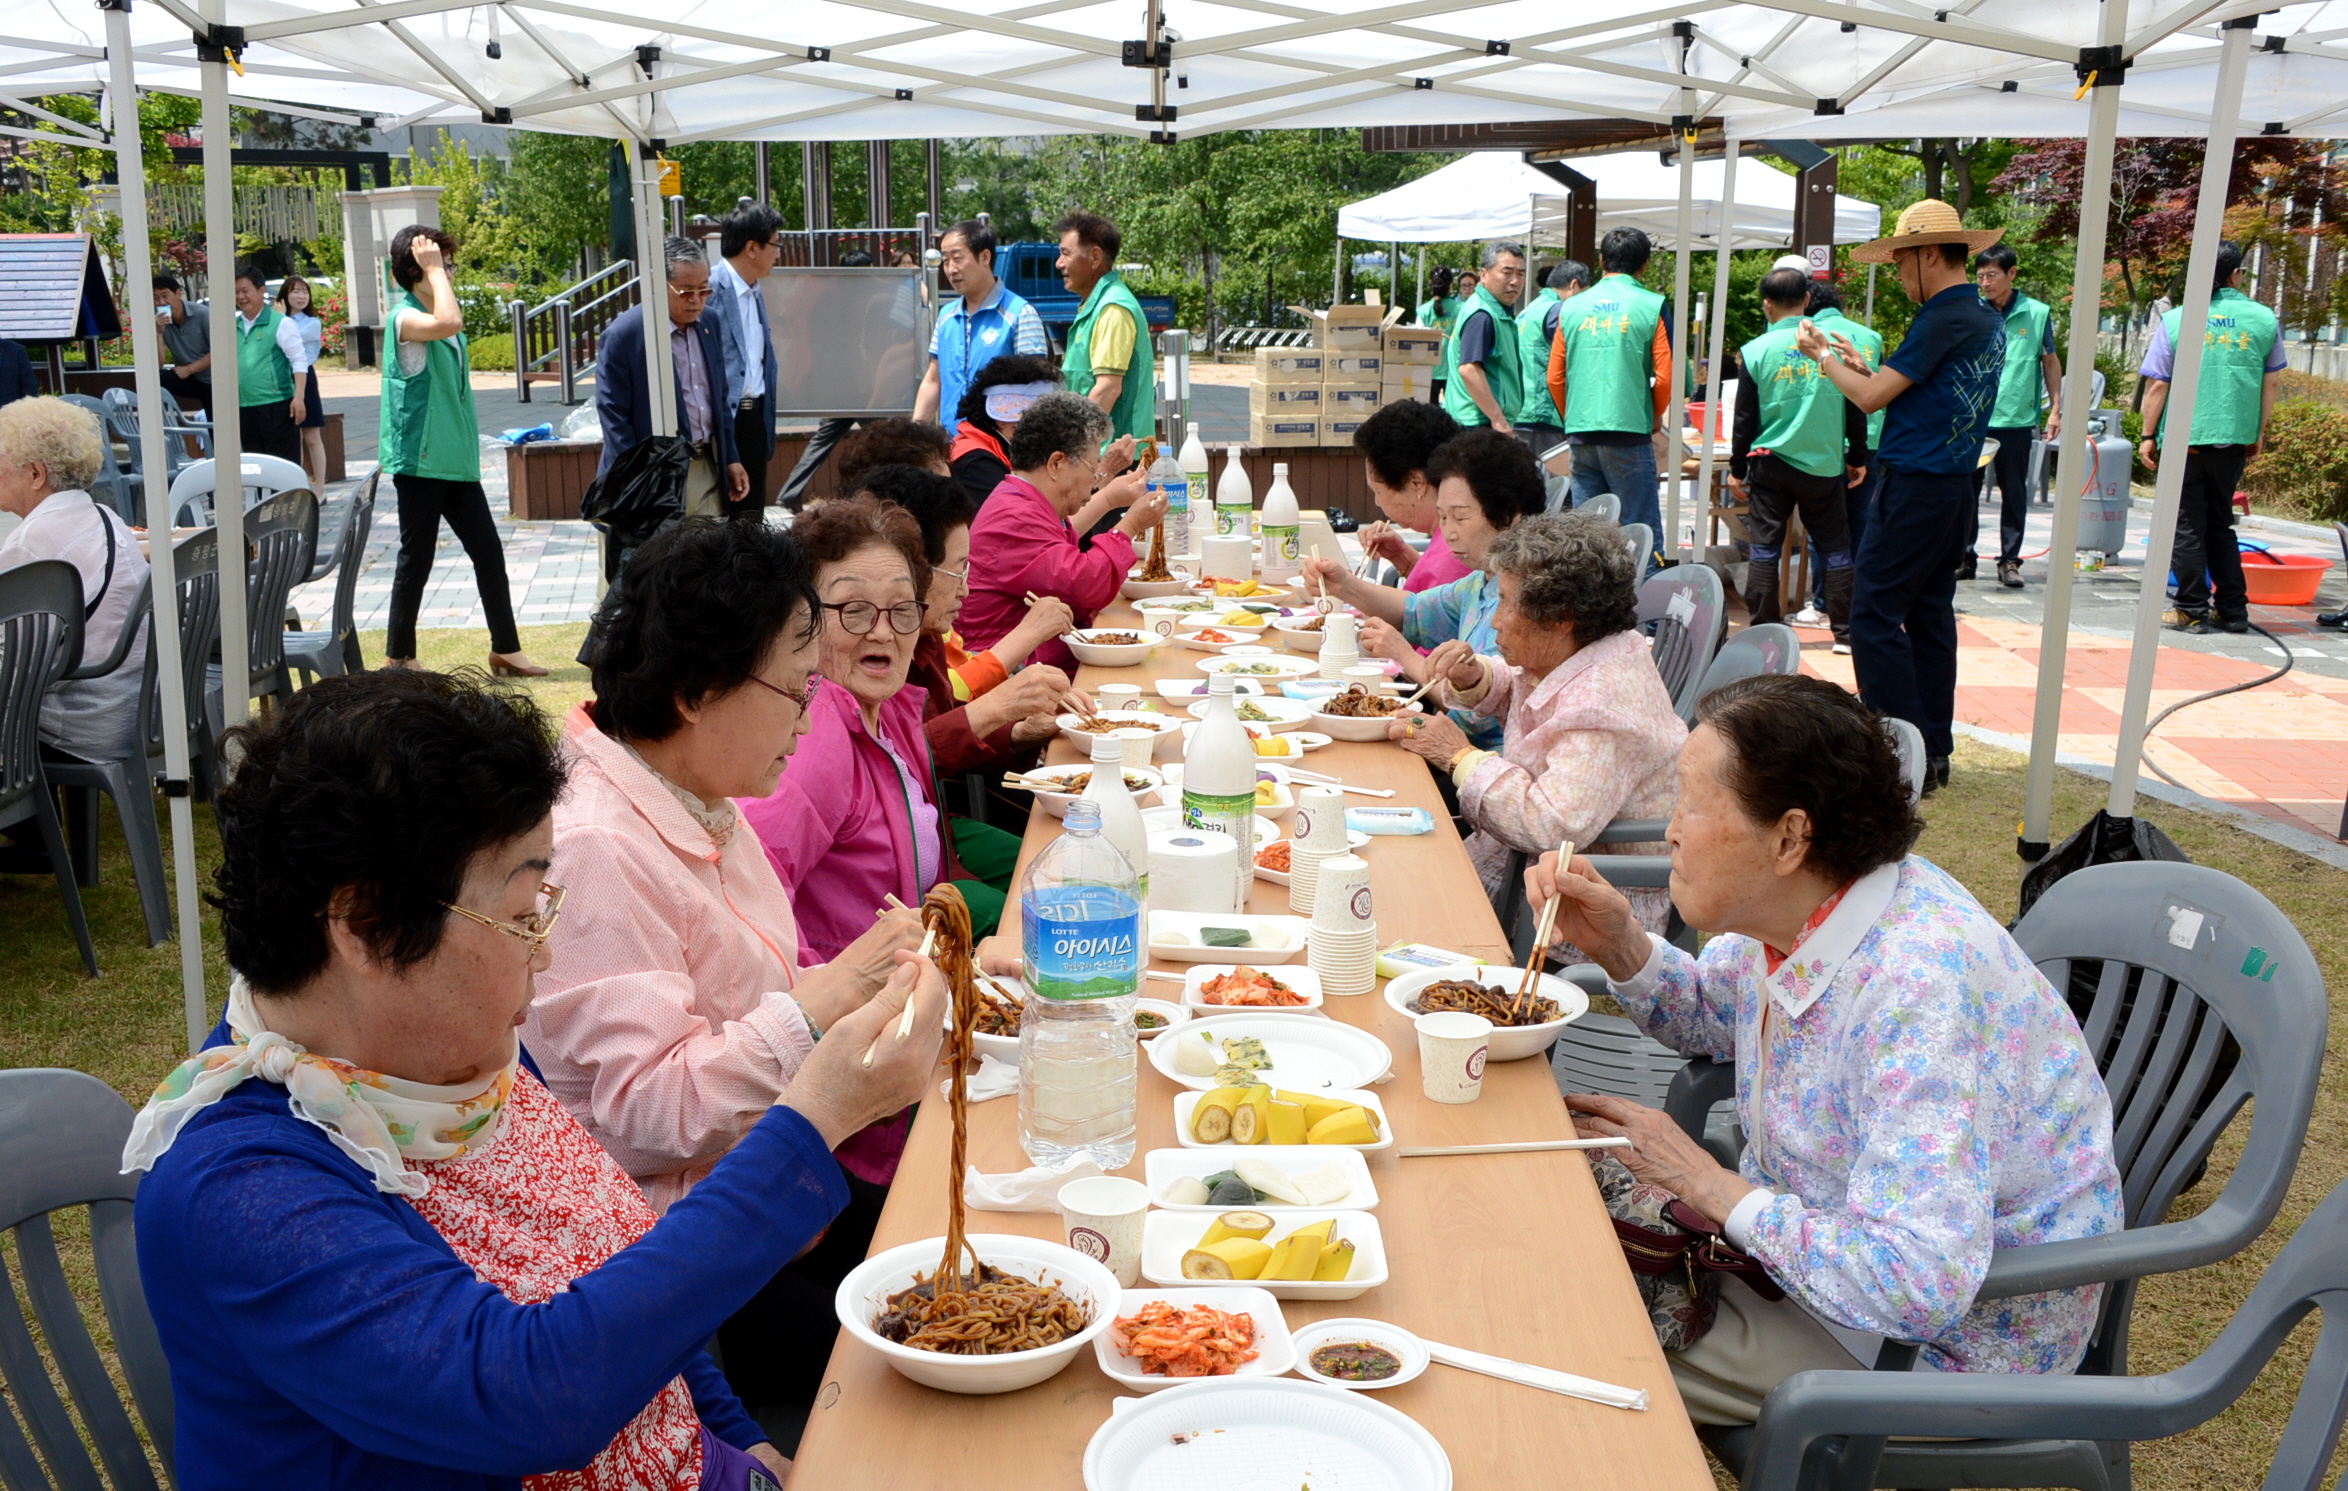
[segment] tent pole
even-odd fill
[[[2092,100],[2084,159],[2086,170],[2080,215],[2062,406],[2067,415],[2061,435],[2048,576],[2023,824],[2017,848],[2026,860],[2042,856],[2048,843],[2069,626],[2075,580],[2075,557],[2086,476],[2086,416],[2097,344],[2120,90],[2116,84],[2089,88]],[[2124,44],[2129,0],[2104,0],[2100,41],[2109,47]],[[2158,588],[2159,577],[2148,572],[2143,583]]]
[[[670,348],[663,204],[660,195],[661,176],[659,159],[641,142],[630,141],[637,175],[634,197],[639,248],[640,304],[643,308],[644,337],[653,436],[665,436],[685,432],[675,400],[675,379]]]
[[[2148,709],[2159,652],[2164,587],[2159,581],[2169,570],[2188,452],[2189,433],[2203,361],[2203,341],[2186,334],[2189,328],[2205,326],[2214,289],[2214,264],[2219,241],[2255,17],[2223,22],[2222,48],[2186,277],[2168,409],[2182,416],[2185,434],[2161,448],[2155,502],[2147,544],[2107,811],[2112,818],[2132,818]]]
[[[150,552],[155,604],[149,638],[160,678],[167,781],[185,785],[190,775],[182,648],[168,498],[160,374],[162,364],[155,320],[133,298],[128,321],[134,348],[146,521],[148,532],[166,536]],[[130,0],[110,0],[105,9],[108,96],[124,227],[125,272],[129,286],[149,283],[153,270],[129,17]],[[210,1025],[199,914],[191,799],[184,790],[167,790],[173,881],[189,1051],[198,1050]]]
[[[1707,411],[1696,491],[1698,504],[1709,502],[1713,488],[1716,439],[1712,433],[1724,424],[1722,375],[1735,215],[1735,186],[1740,148],[1740,141],[1731,133],[1726,141],[1721,201],[1716,215],[1716,260],[1707,356]]]
[[[1681,471],[1685,453],[1684,431],[1686,378],[1682,366],[1692,352],[1689,320],[1691,268],[1690,242],[1693,232],[1692,195],[1695,133],[1692,124],[1678,141],[1679,199],[1677,209],[1672,340],[1675,350],[1668,397],[1668,508],[1665,533],[1659,536],[1657,552],[1681,558],[1679,545],[1683,481]]]
[[[1414,315],[1417,306],[1426,303],[1426,269],[1427,247],[1424,243],[1418,245],[1420,251],[1416,257],[1417,291],[1412,304]]]
[[[202,159],[209,331],[212,359],[212,416],[215,469],[214,510],[219,542],[221,649],[224,666],[221,726],[234,727],[249,717],[250,687],[246,679],[250,627],[244,583],[245,552],[237,315],[234,300],[236,252],[232,164],[233,132],[225,61],[204,61],[201,66]],[[204,0],[202,13],[209,24],[225,23],[226,0]],[[223,756],[222,772],[231,769]]]
[[[1332,306],[1342,303],[1343,297],[1342,287],[1343,277],[1344,239],[1341,233],[1335,241],[1333,257],[1333,285],[1331,301]]]

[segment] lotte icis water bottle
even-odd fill
[[[1084,1156],[1110,1172],[1131,1164],[1136,1146],[1136,1042],[1133,1012],[1146,958],[1146,919],[1134,866],[1102,835],[1099,804],[1080,798],[1069,805],[1063,835],[1034,858],[1020,885],[1020,913],[1028,994],[1021,1018],[1020,1137],[1023,1150],[1037,1165],[1056,1166]]]

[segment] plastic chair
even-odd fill
[[[1654,550],[1654,534],[1651,526],[1641,523],[1621,525],[1621,531],[1634,563],[1633,575],[1644,576],[1647,572]]]
[[[38,561],[0,573],[0,829],[30,820],[37,824],[87,973],[95,978],[98,967],[72,863],[41,758],[38,725],[43,697],[79,660],[83,630],[82,584],[78,571],[63,561]]]
[[[356,634],[354,610],[355,586],[372,525],[372,518],[382,474],[379,468],[353,493],[334,555],[328,560],[328,567],[339,566],[329,627],[316,631],[290,631],[282,638],[286,664],[302,673],[305,684],[315,676],[334,676],[363,670],[365,665]]]
[[[2122,1378],[2136,1281],[2147,1275],[2195,1269],[2235,1255],[2262,1234],[2284,1200],[2309,1126],[2327,1036],[2328,996],[2318,967],[2300,934],[2274,905],[2241,881],[2213,869],[2168,861],[2093,866],[2057,881],[2013,930],[2023,950],[2081,1014],[2080,1027],[2113,1099],[2115,1157],[2122,1179],[2127,1227],[2118,1234],[1997,1251],[1977,1297],[1987,1301],[2094,1283],[2106,1284],[2099,1325],[2076,1377],[2015,1380],[2010,1389],[2023,1397],[2131,1390],[2105,1380],[2091,1390],[2069,1383]],[[2075,1439],[2050,1434],[2028,1413],[1966,1415],[1958,1443],[1885,1443],[1873,1433],[1879,1406],[1907,1402],[1916,1391],[1940,1402],[1954,1379],[1937,1375],[1910,1389],[1896,1372],[1913,1361],[1914,1346],[1891,1342],[1873,1372],[1802,1374],[1803,1420],[1857,1436],[1839,1450],[1838,1485],[2044,1487],[2123,1491],[2130,1483],[2127,1437],[2077,1417],[2067,1421]],[[2187,1221],[2165,1220],[2178,1194],[2201,1170],[2219,1137],[2247,1104],[2253,1115],[2242,1153],[2219,1196]],[[1730,1466],[1762,1469],[1755,1430],[1742,1428],[1702,1434]]]
[[[1910,721],[1886,715],[1882,720],[1893,735],[1895,749],[1899,757],[1911,800],[1919,801],[1924,788],[1928,762],[1925,743],[1919,729]]]
[[[101,396],[111,437],[129,451],[124,465],[125,476],[142,491],[144,479],[142,429],[139,418],[137,395],[133,389],[106,389]],[[175,403],[166,394],[164,408],[164,449],[166,479],[175,479],[180,472],[199,458],[188,455],[185,436],[197,436],[205,452],[210,450],[211,432],[208,426],[187,424],[173,417],[177,412]]]
[[[101,468],[85,489],[96,499],[104,502],[125,522],[137,524],[138,489],[128,478],[115,450],[109,427],[108,409],[100,400],[85,394],[62,394],[63,401],[88,411],[98,426]]]
[[[1653,658],[1682,721],[1692,722],[1697,699],[1725,623],[1724,591],[1716,573],[1704,565],[1679,565],[1649,577],[1639,586],[1637,612],[1641,630],[1651,638]],[[1631,525],[1631,533],[1644,525]]]
[[[1620,497],[1611,493],[1601,493],[1571,509],[1577,513],[1587,513],[1619,524],[1621,508]]]
[[[94,1447],[108,1484],[123,1491],[157,1491],[158,1484],[128,1410],[134,1408],[169,1476],[173,1461],[174,1411],[168,1365],[145,1300],[135,1254],[132,1206],[139,1177],[118,1173],[134,1115],[123,1099],[94,1077],[67,1069],[26,1068],[0,1071],[0,1227],[12,1232],[33,1318],[49,1351],[37,1348],[15,1289],[0,1316],[0,1378],[17,1414],[0,1413],[0,1483],[15,1488],[93,1489],[102,1484],[88,1449]],[[130,1404],[117,1393],[72,1292],[53,1235],[50,1215],[86,1206],[94,1273]]]
[[[1799,672],[1800,642],[1791,628],[1778,622],[1750,625],[1723,642],[1705,672],[1697,691],[1698,701],[1728,683],[1745,678],[1769,675],[1790,675]]]
[[[2321,1308],[2324,1320],[2286,1428],[2263,1482],[2266,1491],[2314,1491],[2323,1484],[2348,1412],[2348,1325],[2331,1312],[2348,1306],[2348,1184],[2343,1184],[2308,1217],[2216,1340],[2201,1355],[2171,1372],[2148,1378],[2070,1376],[1865,1374],[1867,1401],[1855,1403],[1840,1391],[1845,1373],[1807,1372],[1791,1377],[1768,1395],[1754,1447],[1747,1491],[1795,1491],[1798,1487],[1849,1484],[1834,1437],[1858,1431],[1872,1443],[1890,1435],[1952,1437],[1975,1433],[1986,1420],[2047,1443],[2081,1443],[2091,1436],[2119,1444],[2174,1436],[2205,1424],[2236,1401],[2306,1315]]]
[[[99,883],[97,813],[91,789],[106,790],[110,783],[72,780],[84,763],[54,751],[44,751],[44,773],[52,788],[64,791],[67,810],[64,822],[80,888],[95,889]],[[131,820],[141,805],[126,802],[126,795],[111,793],[122,821],[147,922],[150,947],[168,935],[159,858],[159,830],[154,829],[151,793],[138,792],[149,826],[149,836],[158,841],[157,873],[150,876],[140,861],[139,838]],[[133,646],[151,633],[152,576],[142,578],[125,623],[108,657],[85,661],[62,676],[65,682],[109,676],[123,667]]]
[[[274,619],[281,615],[291,588],[309,569],[317,535],[317,504],[306,486],[274,495],[247,513],[246,532],[252,555],[246,575],[248,638],[247,686],[251,697],[272,697],[282,702],[290,701],[293,691],[284,645],[288,633]],[[208,704],[215,737],[225,728],[223,665],[216,663],[207,671]]]
[[[211,526],[216,520],[214,504],[216,485],[215,462],[206,460],[191,463],[172,480],[168,500],[177,527]],[[276,495],[293,490],[310,491],[309,476],[299,465],[274,456],[246,453],[240,459],[240,476],[247,512]]]

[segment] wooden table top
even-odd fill
[[[1365,1153],[1382,1199],[1376,1213],[1390,1260],[1390,1282],[1349,1301],[1283,1301],[1291,1329],[1318,1318],[1365,1317],[1391,1321],[1429,1339],[1649,1391],[1649,1411],[1616,1410],[1443,1367],[1377,1397],[1421,1423],[1445,1446],[1460,1488],[1552,1487],[1569,1465],[1579,1483],[1709,1491],[1713,1483],[1581,1153],[1399,1159],[1390,1151]],[[1100,1373],[1089,1347],[1053,1379],[1013,1394],[972,1398],[916,1386],[843,1332],[800,1448],[794,1475],[811,1486],[1075,1491],[1085,1447],[1121,1389]],[[1390,745],[1335,743],[1305,763],[1359,786],[1394,788],[1395,804],[1427,807],[1438,826],[1427,836],[1375,838],[1366,850],[1382,944],[1408,938],[1507,962],[1505,938],[1422,760]],[[1537,1058],[1490,1066],[1477,1103],[1443,1106],[1422,1096],[1413,1028],[1375,993],[1327,1001],[1329,1016],[1374,1032],[1395,1052],[1395,1078],[1377,1089],[1402,1144],[1432,1145],[1570,1137],[1571,1124],[1547,1064]],[[948,1105],[924,1102],[872,1246],[875,1251],[944,1234]],[[971,1106],[969,1160],[985,1173],[1023,1170],[1015,1098]],[[1132,1177],[1149,1150],[1176,1146],[1171,1103],[1179,1088],[1143,1058],[1139,1074],[1139,1136]],[[1196,675],[1200,652],[1168,646],[1142,667],[1083,670],[1083,686]],[[1058,1214],[970,1211],[969,1230],[1064,1239]],[[1287,888],[1256,880],[1251,913],[1287,914]],[[1027,829],[1021,868],[1061,827],[1039,809]],[[1118,604],[1102,624],[1131,621],[1130,608]],[[1059,740],[1052,761],[1081,759]],[[1015,899],[1002,929],[1016,936]]]

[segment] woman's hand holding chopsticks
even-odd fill
[[[1554,898],[1558,902],[1543,950],[1567,942],[1580,949],[1616,981],[1627,981],[1644,967],[1652,949],[1647,932],[1634,915],[1624,895],[1600,877],[1587,856],[1574,856],[1569,871],[1561,874],[1557,852],[1543,854],[1524,874],[1528,905],[1545,906]]]

